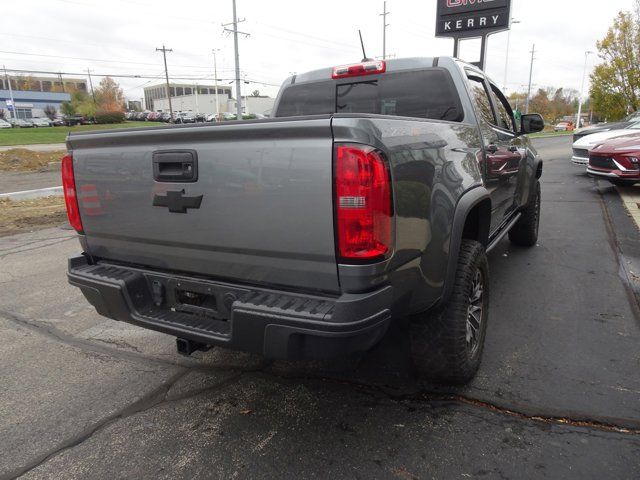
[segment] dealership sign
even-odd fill
[[[492,33],[509,29],[511,0],[437,0],[436,37],[448,37],[459,38],[483,36]]]

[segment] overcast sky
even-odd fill
[[[188,77],[192,83],[212,83],[213,75],[213,48],[218,48],[218,77],[229,83],[233,77],[233,38],[223,33],[221,24],[232,20],[232,0],[195,0],[182,2],[159,0],[31,0],[11,3],[5,11],[0,39],[0,63],[14,69],[82,72],[89,68],[96,74],[149,75],[159,79],[117,78],[129,99],[141,99],[143,86],[157,83],[164,77],[162,54],[154,49],[164,44],[174,50],[167,56],[170,77]],[[368,57],[382,55],[382,0],[323,0],[319,1],[289,0],[237,0],[238,16],[247,19],[238,28],[251,36],[240,39],[240,61],[242,74],[253,83],[242,87],[274,96],[280,84],[290,73],[358,61],[362,58],[356,30],[362,29]],[[513,0],[512,17],[521,22],[512,26],[507,85],[507,91],[527,89],[531,46],[536,43],[533,83],[536,87],[553,86],[580,89],[585,50],[596,50],[595,43],[604,36],[614,17],[620,10],[631,10],[634,0]],[[436,0],[388,0],[387,53],[398,57],[452,55],[453,40],[434,38]],[[489,38],[487,72],[502,87],[504,79],[507,33],[498,33]],[[479,59],[479,43],[468,41],[463,44],[460,57],[470,62]],[[598,61],[594,55],[589,60],[589,69]]]

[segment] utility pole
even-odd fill
[[[529,114],[529,104],[531,91],[533,66],[535,50],[535,44],[533,44],[533,47],[531,53],[531,57],[530,70],[528,88],[526,101],[525,108],[525,114]]]
[[[199,111],[198,92],[198,85],[197,82],[194,86],[195,98],[196,114],[197,114],[201,113]]]
[[[59,81],[61,85],[62,91],[64,93],[66,93],[66,91],[64,83],[62,79],[62,74],[60,73],[58,73]]]
[[[7,66],[3,65],[4,72],[5,74],[5,78],[7,82],[10,95],[10,97],[12,105],[12,109],[10,110],[12,118],[17,119],[17,115],[15,102],[14,100],[13,93],[11,85],[11,81],[8,76],[7,73],[6,67]]]
[[[386,59],[386,28],[390,25],[386,23],[386,16],[390,14],[391,13],[386,10],[386,1],[384,1],[383,4],[383,13],[379,14],[379,15],[383,17],[383,51],[382,60]]]
[[[238,31],[237,25],[245,20],[245,19],[238,20],[236,9],[236,0],[232,0],[233,10],[233,22],[227,24],[223,24],[224,31],[231,33],[233,33],[234,37],[235,65],[235,72],[236,94],[237,98],[236,107],[238,120],[242,120],[242,108],[241,85],[239,58],[238,38],[238,34],[244,35],[248,37],[248,33]],[[233,29],[225,28],[230,25],[233,25]]]
[[[587,65],[588,56],[594,53],[591,51],[585,51],[585,59],[582,79],[582,83],[580,93],[578,111],[576,121],[576,128],[580,128],[580,123],[582,110],[582,106],[584,94],[584,89]]]
[[[506,53],[505,64],[503,84],[503,92],[505,92],[507,87],[508,64],[509,60],[510,39],[511,33],[511,28],[509,28],[506,46]],[[512,18],[510,27],[514,24],[521,23],[521,22]]]
[[[221,49],[212,49],[214,60],[214,85],[215,91],[216,113],[216,117],[215,122],[219,121],[220,108],[219,107],[218,85],[217,72],[217,53]]]
[[[93,86],[92,81],[91,73],[89,68],[87,68],[88,76],[90,86],[91,94],[93,99],[94,105],[96,102],[95,95]]]
[[[167,49],[163,43],[162,48],[156,48],[156,51],[162,51],[164,60],[165,73],[166,83],[166,92],[168,100],[170,113],[170,119],[171,123],[174,119],[170,93],[170,91],[168,72],[166,57],[166,52],[172,52],[172,49]]]

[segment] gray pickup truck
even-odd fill
[[[327,358],[367,350],[378,344],[392,322],[407,316],[414,363],[432,381],[463,384],[473,377],[479,365],[487,326],[489,299],[489,274],[486,253],[508,233],[513,244],[532,247],[537,241],[542,163],[525,134],[543,129],[540,115],[524,115],[517,126],[509,103],[491,80],[473,66],[449,57],[372,61],[318,70],[289,77],[281,87],[270,119],[198,125],[170,126],[69,134],[61,171],[70,223],[78,233],[83,253],[69,259],[67,276],[101,315],[176,336],[178,352],[185,354],[219,345],[276,358]]]

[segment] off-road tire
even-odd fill
[[[535,189],[535,195],[531,200],[526,208],[522,211],[522,215],[509,232],[509,238],[512,243],[519,246],[528,247],[536,245],[538,237],[540,215],[541,195],[540,183],[536,180]]]
[[[489,269],[484,247],[480,242],[464,239],[461,244],[453,289],[447,303],[435,311],[414,318],[411,324],[411,351],[414,364],[418,372],[429,380],[436,383],[459,385],[469,382],[475,375],[480,365],[487,325],[489,301]],[[477,274],[481,282],[479,323],[476,334],[477,343],[471,345],[469,334],[470,311],[479,303],[472,302]]]

